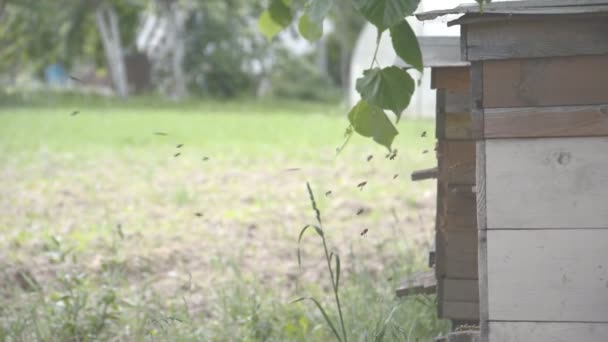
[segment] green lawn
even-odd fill
[[[316,192],[331,250],[340,254],[342,262],[342,293],[351,340],[374,340],[385,327],[384,340],[412,340],[431,337],[446,326],[435,319],[432,297],[399,301],[392,295],[400,276],[423,266],[432,236],[434,203],[432,182],[413,183],[408,180],[412,170],[433,165],[432,121],[401,121],[395,145],[399,152],[395,160],[385,159],[386,150],[367,139],[354,137],[340,156],[335,155],[348,121],[338,106],[300,103],[246,101],[169,103],[147,97],[120,102],[114,100],[46,97],[30,103],[14,103],[0,107],[0,270],[0,340],[42,340],[51,336],[85,336],[80,340],[295,341],[326,341],[332,334],[312,303],[288,304],[291,299],[310,294],[317,296],[333,314],[328,278],[321,259],[320,239],[313,234],[305,236],[302,247],[303,265],[299,269],[295,252],[300,228],[314,220],[305,185],[308,180]],[[361,191],[356,184],[368,181]],[[430,137],[419,137],[424,130]]]

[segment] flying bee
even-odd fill
[[[363,238],[366,234],[367,234],[368,230],[366,227],[360,234]]]
[[[80,79],[72,75],[71,75],[68,77],[74,81],[82,83],[84,82]]]
[[[174,155],[174,159],[175,158],[181,155],[181,153],[177,152],[179,153],[175,153]]]
[[[163,136],[167,136],[168,134],[164,132],[154,132],[154,135]]]
[[[361,208],[357,211],[356,215],[360,215],[365,211],[363,210],[365,209]]]
[[[77,111],[74,111],[69,115],[74,116],[80,113],[79,112],[79,111],[75,110]]]
[[[367,158],[367,160],[368,162],[372,160],[373,159],[373,155],[369,155]]]
[[[184,146],[183,145],[183,144],[179,144],[175,147],[178,148],[178,149]]]
[[[329,191],[325,192],[325,195],[326,197],[332,194],[332,191],[331,190],[327,190]]]
[[[399,175],[397,174],[396,173],[393,177],[393,179],[397,179]]]
[[[365,186],[367,183],[367,181],[364,181],[360,183],[356,186],[360,189],[361,191]]]
[[[199,217],[203,217],[203,213],[199,212],[197,212],[196,211],[195,216]]]
[[[430,151],[426,150],[425,150],[421,153],[426,154]]]
[[[426,137],[427,132],[425,131],[424,130],[421,134],[422,139],[423,138]]]
[[[201,159],[204,161],[210,160],[209,159],[209,157],[206,157],[206,156]]]
[[[286,169],[286,171],[298,171],[301,169],[299,168],[290,168]]]

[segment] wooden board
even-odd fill
[[[452,186],[448,188],[444,188],[444,195],[437,200],[442,202],[438,211],[437,224],[437,230],[455,230],[474,231],[476,226],[476,203],[475,194],[471,191],[467,192],[461,187],[456,187]],[[470,190],[473,187],[469,186]]]
[[[487,266],[489,295],[488,300],[489,320],[593,322],[608,322],[608,229],[578,229],[574,230],[487,230]]]
[[[484,67],[483,62],[473,62],[471,66],[471,106],[472,128],[473,138],[482,140],[483,136],[484,122],[483,124],[484,116],[483,100],[484,92]]]
[[[439,317],[444,318],[449,318],[455,320],[476,320],[479,315],[479,307],[478,303],[472,302],[463,302],[447,301],[441,303]]]
[[[470,302],[479,303],[478,282],[477,278],[471,279],[463,279],[445,278],[440,280],[443,284],[443,300],[449,302]]]
[[[462,59],[471,61],[495,59],[530,58],[560,56],[587,55],[595,55],[608,54],[608,21],[605,16],[536,17],[529,20],[518,20],[514,22],[503,16],[501,21],[483,22],[466,25],[466,48]]]
[[[581,56],[556,58],[522,59],[499,61],[483,61],[483,100],[484,108],[500,108],[525,107],[586,105],[603,104],[608,103],[608,91],[606,91],[606,81],[608,77],[608,55],[602,56]],[[475,85],[476,80],[471,80]],[[604,35],[608,38],[608,34]]]
[[[475,184],[475,141],[439,141],[438,151],[439,161],[439,178],[444,181],[450,184]]]
[[[484,112],[484,137],[489,138],[528,137],[556,137],[579,136],[608,136],[608,105],[593,105],[589,106],[536,107],[508,108],[487,109]],[[450,126],[446,122],[446,129]]]
[[[437,278],[475,279],[478,277],[477,248],[477,231],[441,231],[437,232],[436,247],[437,260],[436,265]]]
[[[485,141],[486,155],[486,195],[487,229],[553,228],[608,228],[608,137],[589,137],[585,138],[508,139],[494,139]]]
[[[465,113],[451,113],[445,115],[444,131],[442,135],[445,139],[456,140],[473,140],[472,119],[470,111]]]
[[[456,91],[466,92],[470,91],[470,71],[468,66],[464,67],[438,67],[432,68],[431,79],[431,89],[446,89]]]
[[[407,277],[401,280],[401,283],[399,287],[396,291],[397,297],[402,297],[411,295],[426,294],[431,294],[436,293],[437,281],[434,270],[430,270],[428,271],[420,272]]]
[[[486,206],[486,148],[485,141],[482,140],[477,142],[476,147],[476,208],[477,216],[478,240],[479,296],[479,308],[480,336],[483,341],[488,341],[489,337],[489,328],[488,323],[489,317],[488,298],[489,290],[488,292],[487,241]]]
[[[444,112],[448,115],[451,113],[469,113],[471,110],[471,94],[469,90],[465,91],[461,91],[445,90],[445,103]]]
[[[565,323],[543,322],[490,322],[490,341],[493,342],[591,342],[604,342],[608,341],[608,324],[604,323]]]

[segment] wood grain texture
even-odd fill
[[[469,113],[471,110],[471,95],[470,90],[462,91],[445,90],[445,107],[444,112],[448,115],[451,113]]]
[[[608,228],[608,137],[588,137],[584,138],[507,139],[492,139],[485,142],[486,156],[486,193],[487,229],[497,229],[546,228],[556,229],[563,228]]]
[[[488,284],[488,263],[486,211],[486,150],[485,141],[477,141],[476,148],[476,219],[478,231],[478,263],[479,295],[479,307],[480,335],[482,341],[488,341],[489,335],[489,327],[488,323],[489,317],[488,297],[489,293]]]
[[[448,184],[475,184],[475,141],[461,141],[445,140],[439,142],[438,149],[439,165],[439,177]]]
[[[477,252],[477,231],[451,231],[445,230],[438,233],[436,249],[437,256],[436,275],[439,279],[447,278],[468,279],[477,279],[478,275]]]
[[[475,194],[471,191],[468,192],[460,191],[461,187],[450,186],[444,188],[444,196],[439,199],[443,202],[441,205],[441,211],[438,211],[437,229],[442,231],[447,230],[470,231],[472,233],[477,225],[476,220],[476,201]]]
[[[466,92],[470,92],[470,71],[468,65],[463,67],[438,67],[432,68],[431,75],[431,89],[445,89],[455,91]]]
[[[484,66],[483,62],[473,62],[471,65],[471,99],[472,127],[473,139],[483,139],[484,121],[484,110],[483,106],[484,100]]]
[[[606,91],[606,81],[608,77],[608,55],[601,56],[583,56],[552,58],[522,59],[498,61],[485,61],[483,65],[483,103],[485,109],[494,108],[589,105],[598,105],[608,103],[608,91]],[[476,80],[474,76],[471,83],[476,84]]]
[[[445,139],[456,140],[472,140],[473,138],[472,116],[470,112],[464,113],[450,113],[445,115],[445,119],[443,136]]]
[[[420,272],[404,278],[402,279],[399,287],[396,291],[397,297],[402,297],[411,295],[424,294],[432,294],[436,293],[437,281],[433,269],[428,271]]]
[[[488,299],[490,320],[597,322],[608,322],[608,229],[578,230],[487,230],[488,287],[491,291]]]
[[[489,22],[481,22],[467,25],[466,43],[466,60],[472,61],[496,59],[529,58],[580,55],[595,55],[608,54],[608,21],[605,16],[581,16],[564,17],[556,16],[549,16],[528,20],[520,20],[512,22],[507,15],[501,20]]]
[[[608,324],[604,323],[564,323],[542,322],[490,322],[490,341],[493,342],[591,342],[604,342],[608,341]]]
[[[514,137],[518,138],[529,137],[607,136],[608,136],[608,105],[594,105],[592,106],[533,107],[485,109],[484,114],[484,137],[489,138],[503,138]],[[450,126],[446,122],[446,127]]]

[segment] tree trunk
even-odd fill
[[[102,39],[102,43],[106,57],[108,69],[110,73],[115,90],[120,97],[128,97],[128,83],[120,35],[118,19],[115,9],[110,3],[104,1],[96,7],[96,23]]]
[[[186,79],[183,67],[185,52],[185,44],[184,21],[180,12],[176,1],[172,0],[159,0],[159,5],[167,19],[167,35],[171,64],[172,84],[171,97],[176,100],[181,99],[187,96]]]

